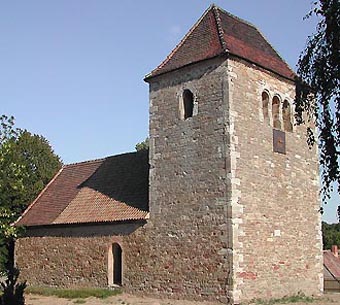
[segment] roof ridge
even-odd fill
[[[49,182],[43,189],[30,205],[28,206],[22,214],[23,215],[20,215],[18,219],[11,224],[13,226],[17,224],[29,211],[36,203],[41,197],[52,183],[54,182],[64,169],[64,165],[54,176]]]
[[[149,78],[150,77],[158,70],[165,66],[165,64],[169,62],[169,61],[176,52],[184,43],[189,36],[198,26],[203,19],[208,13],[215,5],[216,4],[211,4],[205,11],[202,15],[190,29],[181,40],[170,53],[166,58],[166,59],[162,61],[159,65],[144,77],[144,80]]]
[[[216,5],[215,6],[216,8],[222,12],[228,15],[233,18],[238,20],[256,29],[258,28],[253,24],[250,22],[235,15]]]
[[[221,23],[221,19],[219,13],[219,7],[214,4],[212,4],[212,8],[216,23],[217,27],[218,35],[222,48],[224,51],[225,52],[229,52],[228,47],[227,49],[227,44],[224,38],[224,31]]]
[[[255,26],[253,26],[259,33],[263,38],[270,46],[277,55],[288,68],[288,69],[292,71],[295,76],[296,74],[294,70],[292,70],[292,69],[286,61],[280,54],[276,49],[269,41],[259,28],[258,28]]]
[[[185,67],[192,64],[218,56],[229,54],[245,60],[257,66],[293,82],[296,75],[294,71],[257,27],[248,21],[234,15],[219,7],[215,4],[211,4],[195,24],[190,29],[182,39],[170,53],[165,60],[148,74],[143,78],[147,83],[150,79],[156,76]]]
[[[233,18],[238,20],[245,24],[246,24],[252,27],[259,32],[259,33],[270,46],[278,56],[286,65],[291,71],[295,74],[295,73],[286,61],[280,54],[276,49],[269,41],[266,37],[258,27],[252,23],[233,14],[214,4],[214,7],[219,10]]]
[[[100,158],[99,158],[88,160],[81,161],[67,164],[64,165],[63,168],[75,166],[88,163],[94,163],[104,161],[109,158],[120,156],[128,154],[135,154],[139,152],[137,151],[130,151],[132,152],[127,152],[119,153],[115,155],[111,155]]]
[[[91,163],[95,163],[103,161],[109,157],[111,156],[106,156],[108,157],[99,158],[91,160],[88,160],[82,161],[66,164],[62,167],[64,168],[71,167],[83,164]]]

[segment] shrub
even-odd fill
[[[5,281],[0,283],[2,292],[2,294],[0,297],[0,305],[25,305],[24,290],[25,292],[26,285],[27,287],[26,282],[18,283],[17,284],[19,274],[19,270],[13,267],[13,268],[8,269],[6,273],[6,277],[7,277]]]

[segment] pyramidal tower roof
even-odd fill
[[[203,15],[189,31],[181,41],[163,62],[155,69],[145,77],[146,80],[159,75],[175,70],[193,63],[216,57],[223,54],[230,54],[245,60],[293,81],[295,75],[293,71],[274,49],[257,28],[251,24],[227,12],[213,4],[207,9]]]

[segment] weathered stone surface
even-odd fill
[[[140,276],[135,274],[141,272],[146,264],[142,254],[146,252],[143,248],[143,242],[144,230],[143,223],[128,223],[112,225],[108,224],[87,226],[85,225],[76,225],[67,227],[54,227],[32,228],[27,230],[26,237],[18,239],[16,243],[15,252],[16,263],[21,272],[21,278],[27,280],[30,285],[42,285],[64,287],[108,287],[108,254],[113,243],[117,243],[123,248],[123,285],[132,286],[136,289],[141,285]]]
[[[234,126],[231,138],[237,137],[238,141],[232,144],[231,156],[235,155],[232,166],[232,177],[239,178],[239,184],[233,183],[233,220],[237,225],[233,226],[235,267],[234,284],[235,301],[256,298],[269,298],[295,294],[301,290],[308,295],[319,294],[322,290],[322,268],[321,235],[318,193],[318,167],[316,149],[309,150],[305,141],[304,127],[294,127],[293,132],[286,132],[286,154],[273,153],[272,118],[269,125],[263,118],[261,94],[265,90],[270,94],[270,101],[275,94],[281,98],[280,110],[285,99],[292,104],[296,90],[292,83],[240,61],[230,59],[228,65],[230,90],[229,101],[231,117]],[[242,207],[239,213],[234,210],[236,206]],[[268,113],[271,117],[271,106]],[[282,112],[280,118],[282,122]]]
[[[106,286],[108,252],[113,243],[118,242],[123,250],[123,286],[129,292],[178,298],[207,299],[238,303],[255,298],[275,298],[294,294],[301,291],[308,295],[322,292],[322,267],[321,234],[318,193],[318,169],[316,151],[308,149],[305,142],[304,129],[293,126],[292,132],[285,131],[286,154],[273,152],[273,114],[270,106],[267,113],[262,110],[262,94],[265,90],[269,95],[269,106],[275,94],[280,100],[279,120],[283,121],[282,104],[285,99],[291,103],[294,98],[294,85],[288,81],[240,60],[220,57],[186,67],[154,78],[150,80],[150,218],[147,223],[100,226],[28,230],[30,237],[19,239],[16,246],[16,260],[24,278],[32,284],[67,286]],[[194,95],[194,109],[192,118],[183,120],[182,93],[188,88]]]
[[[322,292],[322,269],[320,221],[318,193],[318,169],[316,151],[308,149],[305,142],[304,129],[293,127],[293,131],[286,132],[286,154],[273,153],[273,124],[271,102],[274,95],[280,98],[279,115],[280,125],[284,127],[282,109],[283,101],[287,100],[292,105],[295,89],[291,82],[248,64],[231,58],[225,61],[212,60],[177,71],[155,79],[150,83],[150,125],[151,147],[150,210],[154,231],[150,232],[156,244],[167,250],[167,254],[176,257],[179,269],[176,274],[184,287],[188,281],[197,286],[196,295],[206,296],[204,285],[208,282],[212,284],[215,298],[230,299],[236,303],[254,298],[280,297],[302,291],[308,295]],[[198,115],[183,121],[178,115],[180,96],[185,89],[190,89],[196,97],[198,106]],[[195,257],[185,260],[193,249],[198,255],[206,246],[215,250],[209,255],[199,258],[200,264],[213,272],[196,273]],[[265,89],[270,94],[269,121],[263,119],[262,93]],[[160,257],[156,267],[161,270],[166,257]],[[183,288],[182,294],[190,296],[190,290]],[[190,275],[186,275],[186,270],[192,271]],[[204,222],[204,226],[194,225]],[[162,275],[173,277],[171,273]]]
[[[158,292],[162,294],[179,294],[192,298],[216,298],[226,301],[228,294],[228,278],[230,270],[229,240],[228,219],[226,211],[228,193],[226,163],[227,158],[226,143],[227,134],[225,128],[228,108],[225,102],[228,91],[226,62],[220,58],[203,62],[156,78],[150,82],[150,194],[150,220],[153,229],[149,233],[152,237],[151,249],[155,257],[155,264],[149,275],[152,281],[158,283]],[[186,88],[193,93],[198,112],[186,120],[181,119],[179,112],[182,94]]]

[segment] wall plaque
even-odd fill
[[[273,129],[273,151],[276,152],[284,154],[286,154],[286,145],[285,132],[281,131],[282,130]]]

